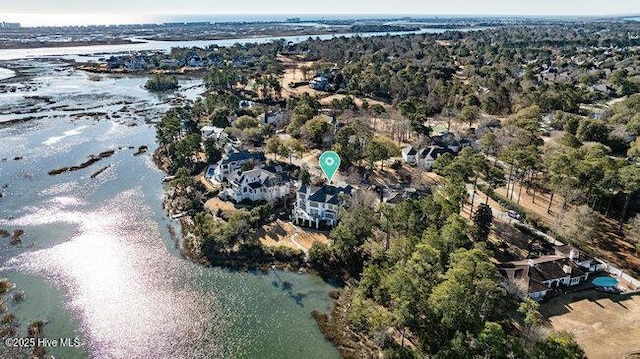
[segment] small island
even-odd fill
[[[164,92],[174,90],[178,88],[179,86],[177,78],[175,76],[158,73],[152,75],[147,81],[144,88],[152,92]]]

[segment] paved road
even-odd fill
[[[540,231],[534,227],[519,220],[514,218],[510,217],[507,210],[503,210],[502,207],[491,206],[490,204],[493,214],[494,219],[498,219],[506,223],[513,225],[517,223],[527,228],[537,235],[543,237],[550,243],[557,246],[561,246],[565,244],[557,240],[553,237],[545,233]],[[473,184],[466,184],[466,188],[469,196],[469,200],[473,197]],[[474,210],[479,203],[483,203],[479,194],[477,191],[474,202]]]
[[[324,178],[324,176],[319,166],[318,158],[322,152],[319,150],[312,150],[304,155],[302,158],[294,157],[292,159],[292,163],[297,166],[302,167],[306,165],[311,175],[319,177]],[[344,178],[340,172],[338,171],[332,181],[332,185],[346,185]],[[282,161],[289,161],[283,158]]]

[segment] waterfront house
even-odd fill
[[[223,128],[212,126],[205,126],[200,129],[201,135],[203,140],[205,140],[209,138],[213,138],[217,140],[218,141],[225,141],[229,139],[228,135],[224,130]]]
[[[124,67],[124,62],[122,58],[118,57],[112,56],[106,60],[106,64],[109,69],[114,69],[121,68],[123,65]]]
[[[124,65],[126,69],[131,70],[142,70],[147,69],[148,65],[144,58],[135,56],[133,58],[127,61],[126,60]]]
[[[182,66],[182,62],[176,59],[172,59],[168,58],[170,59],[161,59],[159,62],[159,67],[162,68],[168,68],[173,69],[178,68]]]
[[[338,218],[338,212],[345,202],[345,197],[350,196],[354,190],[353,186],[348,185],[344,187],[329,185],[324,185],[320,187],[316,187],[305,185],[301,185],[297,192],[296,199],[292,215],[292,219],[295,224],[311,226],[319,228],[321,224],[329,227],[333,227],[337,224]]]
[[[192,56],[194,57],[189,58],[187,62],[187,65],[190,67],[201,67],[205,66],[205,62],[204,61],[201,57],[197,56]]]
[[[233,174],[229,178],[229,186],[221,194],[221,198],[233,200],[236,203],[244,201],[256,202],[261,201],[266,201],[270,202],[285,197],[291,190],[291,182],[287,172],[282,165],[275,165],[250,170]]]
[[[413,146],[407,146],[402,149],[402,157],[404,161],[410,164],[415,164],[417,163],[416,158],[416,156],[418,152]]]
[[[253,153],[246,151],[240,151],[233,149],[229,152],[224,154],[222,158],[216,166],[214,178],[219,182],[227,179],[231,175],[238,172],[245,164],[252,162],[256,164],[260,164],[265,162],[266,158],[263,152],[257,152]]]

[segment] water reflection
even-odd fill
[[[141,205],[141,192],[126,191],[96,210],[88,212],[77,211],[83,202],[74,197],[57,197],[40,208],[31,208],[29,213],[3,224],[18,226],[46,225],[61,222],[76,225],[78,234],[60,245],[19,256],[8,263],[18,269],[45,277],[68,290],[72,298],[69,305],[82,319],[91,352],[97,357],[135,358],[158,357],[197,358],[196,348],[207,342],[206,349],[210,356],[217,357],[223,354],[220,337],[224,321],[218,308],[212,310],[216,302],[213,293],[204,298],[194,288],[190,288],[182,279],[188,279],[189,273],[184,272],[181,259],[164,255],[165,250],[157,240],[160,236],[155,223],[149,220],[150,210]]]
[[[19,247],[2,246],[0,276],[7,276],[26,292],[27,299],[14,310],[24,323],[43,318],[51,321],[45,327],[45,335],[72,334],[78,326],[91,358],[334,358],[339,354],[323,337],[310,315],[312,309],[329,310],[329,287],[318,278],[290,273],[240,273],[198,266],[177,256],[165,226],[175,224],[166,217],[161,206],[162,176],[150,160],[154,146],[154,128],[143,123],[147,116],[154,117],[168,106],[165,101],[140,89],[144,78],[106,78],[102,81],[91,81],[74,71],[58,79],[49,64],[32,64],[37,75],[28,85],[34,87],[33,94],[50,93],[60,108],[33,108],[34,114],[50,113],[53,117],[7,126],[0,126],[0,158],[10,159],[0,163],[0,184],[6,184],[0,203],[0,227],[25,229],[27,246]],[[119,147],[114,156],[86,169],[50,177],[47,172],[52,169],[82,163],[88,155]],[[73,107],[95,108],[108,114],[92,118],[74,117]],[[25,101],[0,94],[0,112],[22,105]],[[57,348],[49,352],[61,358],[85,358],[87,353],[70,352]],[[130,145],[150,145],[150,152],[141,156],[133,156]],[[291,283],[286,290],[271,286],[274,280]],[[112,166],[96,178],[89,177],[98,167]],[[74,84],[55,94],[55,89],[66,82]],[[136,108],[155,110],[151,115],[141,115]],[[15,156],[24,156],[22,161],[11,160]],[[136,121],[138,126],[128,126],[129,121]]]

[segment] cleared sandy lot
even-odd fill
[[[258,231],[258,235],[262,244],[266,246],[285,246],[306,251],[310,249],[314,242],[318,242],[328,244],[329,240],[326,233],[298,226],[294,226],[289,222],[278,220],[268,225],[264,226]]]
[[[541,306],[541,311],[549,320],[554,330],[565,330],[574,334],[578,343],[583,347],[588,357],[592,359],[618,359],[627,358],[630,353],[640,352],[640,293],[632,296],[610,295],[592,290],[556,297]]]

